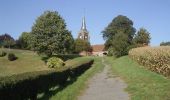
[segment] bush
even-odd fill
[[[63,66],[64,66],[64,64],[63,60],[62,60],[59,58],[55,57],[51,57],[49,60],[48,58],[47,65],[49,68],[59,68]]]
[[[159,47],[142,47],[130,50],[129,52],[129,56],[134,60],[138,62],[140,64],[153,71],[164,75],[165,76],[166,76],[170,77],[170,46],[163,46]]]
[[[10,53],[8,55],[8,59],[9,61],[13,61],[17,59],[18,58],[14,55],[16,54]]]
[[[6,56],[6,52],[2,51],[0,51],[0,57],[2,57]]]

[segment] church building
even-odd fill
[[[90,42],[90,35],[86,27],[85,17],[83,17],[82,21],[82,25],[80,31],[78,33],[78,39],[80,39]],[[108,52],[104,50],[104,44],[100,44],[98,45],[92,45],[92,47],[93,51],[89,53],[88,54],[89,56],[89,54],[95,56],[102,56],[106,53]],[[80,55],[87,55],[87,53],[87,52],[81,52]]]

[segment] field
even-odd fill
[[[170,80],[161,75],[158,74],[144,68],[135,62],[131,60],[128,56],[124,56],[126,57],[122,57],[115,60],[113,58],[109,57],[106,58],[107,63],[112,67],[113,74],[120,76],[123,80],[125,80],[128,85],[127,89],[126,90],[131,96],[131,100],[169,100],[170,96]]]
[[[19,58],[17,60],[13,61],[9,61],[7,58],[7,56],[3,57],[0,57],[0,76],[7,76],[7,75],[9,76],[15,74],[21,73],[35,71],[46,70],[49,68],[45,65],[44,61],[42,61],[40,56],[39,56],[35,53],[31,51],[23,50],[6,50],[7,52],[11,52],[15,54],[17,54],[15,55]]]

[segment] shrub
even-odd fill
[[[49,60],[48,58],[47,65],[49,68],[59,68],[63,66],[64,66],[64,64],[63,60],[62,60],[59,58],[55,57],[51,57]]]
[[[2,51],[0,51],[0,57],[2,57],[6,56],[6,52]]]
[[[16,54],[10,53],[8,55],[8,59],[9,61],[13,61],[17,59],[18,58],[14,55]]]
[[[129,51],[129,55],[132,59],[136,61],[140,64],[153,71],[164,75],[165,76],[170,76],[170,46],[162,46],[160,47],[143,47],[132,49]]]

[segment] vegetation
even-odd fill
[[[83,52],[81,51],[91,52],[92,50],[92,48],[89,42],[85,40],[80,39],[76,39],[75,42],[75,52],[78,53]]]
[[[34,100],[37,98],[37,94],[40,93],[48,92],[50,88],[51,88],[57,85],[63,85],[67,80],[70,75],[73,79],[74,78],[80,75],[86,70],[90,67],[93,62],[93,60],[92,59],[88,60],[86,60],[90,58],[78,58],[82,60],[74,59],[73,62],[78,62],[74,64],[70,63],[73,61],[69,61],[69,64],[66,65],[68,65],[72,64],[72,66],[68,67],[63,67],[59,69],[55,70],[49,70],[51,69],[40,71],[35,71],[18,74],[10,76],[0,77],[0,99],[5,100],[13,98],[14,99],[22,99],[20,100],[31,98],[29,99]],[[80,64],[77,64],[78,63]],[[75,77],[72,77],[73,76]]]
[[[132,59],[136,61],[140,64],[153,71],[164,75],[169,77],[170,75],[170,47],[168,46],[163,46],[161,47],[143,47],[130,50],[129,55]]]
[[[149,44],[150,42],[151,37],[150,39],[150,33],[145,29],[144,28],[140,28],[140,29],[135,36],[133,40],[133,41],[137,47],[145,46]]]
[[[43,59],[35,53],[31,51],[26,50],[22,50],[12,49],[9,51],[6,49],[3,50],[7,52],[5,53],[13,53],[20,59],[18,59],[14,61],[9,61],[7,56],[3,57],[0,57],[0,77],[6,76],[10,76],[15,74],[19,74],[27,72],[38,71],[47,70],[48,68],[44,62],[45,61],[40,60]]]
[[[145,69],[138,64],[133,61],[127,56],[123,57],[113,60],[113,57],[108,57],[105,59],[108,64],[112,67],[113,74],[115,74],[119,76],[125,80],[128,85],[127,89],[126,90],[130,93],[131,97],[131,100],[168,100],[170,97],[170,84],[170,80],[161,75],[157,74]]]
[[[161,45],[159,46],[170,46],[170,42],[163,42],[159,44]]]
[[[9,61],[13,61],[17,59],[17,58],[14,53],[9,53],[8,55],[8,59]]]
[[[6,47],[10,49],[12,45],[13,47],[15,43],[15,39],[14,41],[13,36],[12,38],[9,34],[5,33],[6,34],[0,35],[0,47]]]
[[[132,44],[132,40],[134,36],[136,30],[135,29],[133,26],[133,21],[128,18],[125,16],[120,15],[118,16],[112,20],[112,22],[107,26],[103,32],[103,38],[106,40],[105,45],[106,49],[108,49],[109,55],[114,55],[118,57],[125,55],[129,54],[128,53],[129,48]]]
[[[49,58],[47,62],[47,66],[50,68],[59,68],[64,66],[64,62],[59,58],[55,57],[50,57],[52,58]]]
[[[46,11],[39,17],[38,18],[32,28],[31,34],[32,38],[32,48],[36,50],[37,52],[41,54],[42,53],[47,54],[45,55],[50,56],[54,54],[62,54],[71,53],[73,51],[73,47],[74,41],[70,31],[69,32],[66,28],[66,25],[64,21],[60,15],[56,12],[50,11]]]
[[[51,100],[76,100],[78,95],[80,95],[82,91],[86,88],[87,84],[87,80],[90,78],[96,73],[102,70],[103,68],[103,67],[102,63],[101,58],[97,57],[96,58],[92,58],[94,59],[94,63],[90,69],[88,70],[83,74],[76,79],[76,82],[75,79],[73,83],[72,81],[68,86],[64,87],[61,89],[60,90],[58,93],[57,90],[54,90],[47,93],[49,94],[47,94],[43,97],[39,99],[42,100],[48,100],[46,99]],[[87,58],[83,58],[86,59],[90,57],[85,57]],[[77,59],[75,60],[79,60],[81,59]]]
[[[0,51],[0,57],[2,57],[6,56],[6,52],[5,52],[1,50]]]
[[[31,49],[31,33],[27,32],[23,32],[19,38],[16,42],[17,48],[24,49]]]

